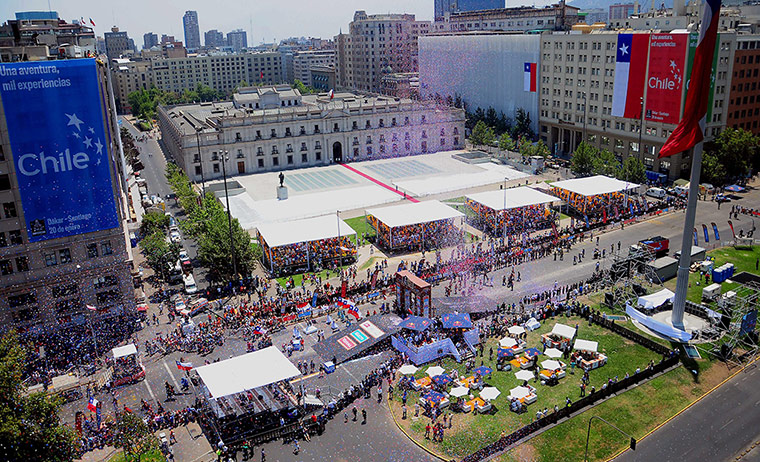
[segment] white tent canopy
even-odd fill
[[[399,372],[403,375],[412,375],[417,372],[418,368],[416,366],[409,364],[405,364],[407,365],[404,365],[399,368]]]
[[[511,326],[507,329],[510,334],[517,335],[524,333],[525,333],[525,329],[521,326],[518,326],[514,325],[516,326]]]
[[[296,220],[285,222],[260,224],[257,229],[262,238],[270,248],[274,248],[296,243],[316,241],[343,236],[351,236],[357,233],[347,224],[343,221],[338,219],[335,215],[328,215],[319,217]]]
[[[530,394],[532,392],[527,387],[519,386],[510,390],[510,398],[514,398],[519,399],[524,398]]]
[[[299,371],[277,347],[271,346],[266,348],[222,361],[199,367],[196,370],[212,398],[220,398],[274,383],[301,375]]]
[[[646,309],[653,309],[659,307],[667,301],[673,302],[675,296],[674,292],[673,292],[668,289],[663,289],[658,292],[648,295],[640,297],[639,296],[637,305]]]
[[[510,337],[503,337],[499,342],[500,346],[504,348],[509,348],[513,347],[517,345],[517,341],[514,339]]]
[[[470,390],[466,387],[460,386],[452,389],[449,393],[450,396],[457,397],[461,397],[469,394]]]
[[[487,401],[491,401],[497,398],[501,393],[497,388],[493,387],[486,387],[480,392],[479,396],[483,399]]]
[[[550,358],[558,358],[562,356],[562,352],[558,349],[554,348],[549,348],[544,351],[544,355],[548,356]]]
[[[500,211],[559,201],[557,197],[546,194],[529,187],[523,186],[506,190],[506,208],[505,205],[505,195],[504,190],[496,190],[466,195],[465,197],[481,204],[493,210]]]
[[[417,224],[433,222],[446,219],[450,219],[464,217],[464,214],[436,200],[411,203],[388,207],[372,209],[367,210],[367,215],[371,215],[384,224],[391,228]]]
[[[598,342],[594,341],[590,341],[581,339],[577,339],[574,345],[574,349],[579,350],[593,352],[597,352],[598,348]]]
[[[553,334],[564,338],[571,339],[575,336],[575,328],[560,323],[556,323],[551,332]]]
[[[425,372],[429,375],[427,376],[433,377],[444,374],[446,372],[445,371],[442,367],[438,366],[430,366]]]
[[[528,370],[519,370],[519,371],[515,373],[515,377],[519,380],[530,380],[534,378],[534,373]]]
[[[598,175],[590,177],[570,179],[551,183],[551,186],[563,189],[584,196],[592,196],[635,189],[639,188],[640,185],[620,180],[602,175]]]
[[[135,345],[130,343],[124,346],[118,347],[112,349],[112,353],[115,359],[127,356],[136,354],[137,350]]]
[[[545,360],[541,362],[541,367],[548,370],[554,370],[561,369],[562,366],[559,361],[553,360]]]

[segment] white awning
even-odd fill
[[[118,347],[112,349],[112,353],[115,359],[127,356],[136,354],[137,352],[136,346],[133,344],[129,344],[124,346]]]
[[[602,175],[598,175],[590,177],[565,180],[551,183],[552,187],[560,188],[584,196],[592,196],[635,189],[641,185],[620,180]]]
[[[260,224],[257,229],[266,243],[270,248],[274,248],[296,243],[317,241],[342,236],[352,236],[357,233],[347,224],[343,220],[339,220],[335,215],[328,215],[319,217],[296,220],[285,222]]]
[[[505,205],[505,194],[504,190],[497,190],[466,195],[465,197],[496,211],[506,210],[541,204],[550,203],[560,201],[557,197],[549,195],[526,186],[506,190],[506,208]]]
[[[663,289],[660,291],[649,295],[643,296],[638,298],[637,305],[646,309],[653,309],[659,307],[667,301],[673,302],[675,296],[674,292],[673,292],[668,289]]]
[[[575,328],[560,323],[556,323],[551,332],[552,334],[569,339],[573,338],[575,334]]]
[[[274,345],[266,348],[222,361],[199,367],[196,370],[212,398],[220,398],[292,378],[301,375],[300,371]]]
[[[597,352],[598,346],[598,342],[594,341],[590,341],[581,339],[577,339],[574,345],[574,349],[579,350],[593,352]]]
[[[438,221],[441,220],[464,217],[464,214],[436,200],[405,204],[395,206],[372,209],[367,210],[367,215],[371,215],[381,222],[391,228]]]

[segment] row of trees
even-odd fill
[[[642,162],[634,156],[629,156],[621,163],[613,153],[607,150],[601,150],[582,141],[572,156],[571,169],[577,176],[604,175],[614,177],[626,181],[637,183],[645,183],[646,179],[645,168]]]
[[[497,140],[499,149],[503,151],[518,151],[523,157],[540,156],[546,158],[551,154],[548,148],[541,140],[535,143],[531,142],[529,138],[522,136],[518,137],[516,141],[512,137],[509,132],[504,132],[497,138],[495,130],[483,121],[479,121],[474,127],[470,136],[470,142],[475,146],[489,146]]]
[[[169,218],[161,211],[153,209],[146,212],[143,216],[140,231],[142,238],[139,243],[147,263],[158,277],[166,279],[168,272],[179,258],[180,245],[169,241],[166,236],[169,226]]]
[[[133,115],[140,119],[151,120],[155,118],[157,105],[168,105],[201,102],[217,101],[228,97],[229,95],[224,92],[218,91],[199,82],[194,90],[186,90],[181,93],[170,92],[159,89],[154,86],[149,89],[135,91],[128,95],[128,102],[131,107]],[[239,86],[247,86],[247,82],[241,82]]]
[[[194,238],[197,243],[199,263],[208,269],[211,279],[218,282],[235,280],[237,276],[246,276],[251,274],[260,255],[258,246],[253,246],[248,232],[241,227],[237,219],[232,219],[232,247],[230,244],[230,233],[227,213],[213,193],[209,192],[202,199],[196,193],[188,177],[179,167],[171,163],[167,165],[166,177],[188,219],[180,221],[180,226],[185,235]],[[239,273],[235,276],[232,248]]]
[[[701,177],[701,181],[718,186],[723,186],[744,177],[750,172],[760,171],[760,138],[752,133],[743,129],[725,128],[711,143],[706,143],[703,158]]]
[[[477,125],[482,123],[493,131],[495,136],[500,136],[506,133],[515,139],[524,138],[531,140],[535,138],[535,134],[530,126],[532,122],[529,113],[522,108],[516,110],[514,122],[510,119],[502,112],[497,115],[496,111],[493,107],[489,107],[485,112],[482,108],[477,108],[474,113],[466,112],[466,127],[473,131]]]

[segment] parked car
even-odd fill
[[[175,228],[170,230],[170,238],[171,242],[176,243],[180,243],[181,241],[181,236],[178,229]]]
[[[661,199],[665,197],[666,196],[666,192],[664,189],[656,187],[651,187],[646,191],[646,195],[657,198]]]
[[[716,195],[715,200],[715,201],[720,203],[723,202],[727,202],[731,201],[731,198],[721,193],[720,193]]]

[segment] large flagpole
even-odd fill
[[[695,145],[693,151],[687,207],[682,236],[681,252],[677,274],[676,290],[671,321],[673,326],[680,329],[684,329],[683,320],[688,286],[689,272],[691,261],[692,236],[691,231],[694,228],[701,170],[703,147],[703,142],[700,142]]]

